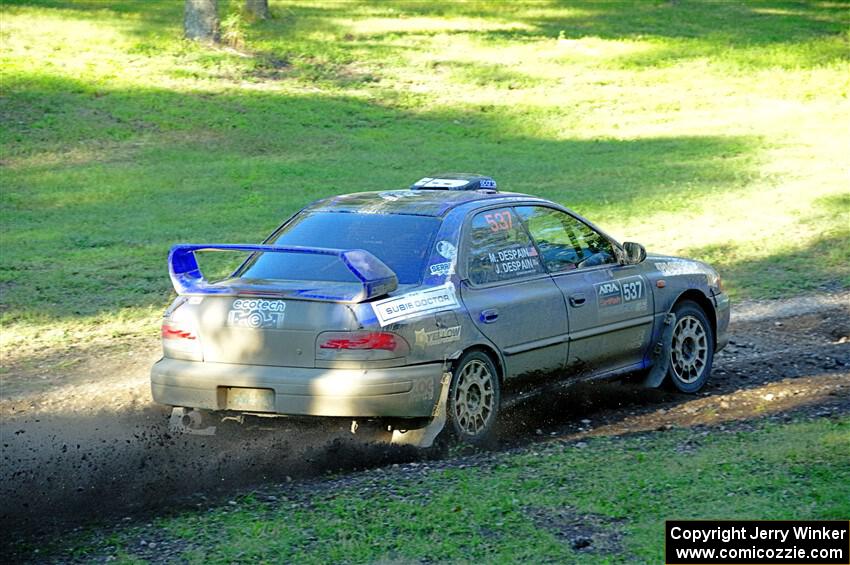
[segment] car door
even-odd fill
[[[535,373],[545,373],[562,369],[566,361],[568,330],[567,314],[563,294],[543,267],[538,252],[513,208],[502,207],[482,211],[474,215],[466,226],[460,263],[461,287],[461,299],[479,330],[500,349],[504,357],[506,378]]]
[[[516,208],[540,252],[542,262],[563,294],[567,305],[570,334],[568,368],[591,373],[599,373],[639,364],[649,342],[653,320],[653,296],[638,266],[620,264],[614,245],[609,238],[575,216],[554,208],[543,206],[525,206]]]

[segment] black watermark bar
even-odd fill
[[[665,522],[665,562],[669,565],[705,565],[720,564],[751,565],[795,564],[806,565],[850,565],[850,521],[726,521],[722,520],[676,521]]]

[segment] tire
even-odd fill
[[[712,327],[703,309],[693,301],[683,301],[672,310],[677,315],[670,348],[670,363],[667,375],[669,383],[681,392],[690,394],[698,392],[706,383],[712,370],[714,351],[714,339]]]
[[[480,351],[470,351],[463,355],[455,365],[447,401],[447,427],[458,440],[475,445],[486,445],[495,439],[496,422],[498,417],[500,401],[499,377],[494,363],[488,355]]]

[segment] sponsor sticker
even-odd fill
[[[381,326],[383,327],[396,322],[430,313],[457,308],[458,303],[453,284],[449,283],[444,285],[410,293],[396,297],[389,298],[372,303],[373,310]]]
[[[429,269],[431,275],[440,275],[440,276],[452,274],[454,271],[453,266],[453,262],[450,261],[448,262],[439,263],[431,265]]]
[[[672,261],[655,262],[653,266],[665,276],[686,275],[700,274],[713,275],[711,271],[700,263],[684,260],[670,260]]]
[[[415,330],[415,346],[420,347],[426,347],[460,341],[461,327],[460,325],[452,327],[442,328],[432,331],[428,331],[424,329]]]
[[[646,282],[642,276],[634,276],[621,279],[613,280],[595,284],[597,300],[601,315],[617,315],[632,312],[637,313],[647,309],[648,305]],[[618,307],[613,309],[610,307]]]
[[[240,327],[254,329],[281,329],[284,322],[286,303],[279,300],[251,299],[235,299],[227,316],[227,325],[233,327]]]
[[[440,178],[426,177],[414,183],[414,186],[419,187],[447,187],[451,188],[464,186],[469,182],[461,179],[444,179]]]
[[[379,192],[378,196],[385,200],[392,201],[397,201],[407,197],[414,196],[418,194],[411,190],[399,190],[397,191],[389,191]]]
[[[620,284],[616,281],[611,280],[606,282],[595,284],[598,304],[600,308],[617,306],[623,303],[623,294]]]
[[[443,257],[447,259],[454,259],[456,255],[457,251],[455,246],[451,243],[444,240],[440,240],[436,245],[436,249],[439,254]]]

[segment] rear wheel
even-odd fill
[[[685,301],[675,307],[676,320],[670,350],[670,366],[668,370],[669,382],[681,392],[690,393],[698,392],[705,384],[710,374],[712,368],[714,351],[714,341],[712,328],[702,308],[694,302]]]
[[[464,442],[480,445],[495,439],[495,425],[499,410],[500,397],[499,378],[494,364],[490,357],[481,351],[471,351],[462,356],[455,366],[447,401],[447,415],[451,430],[456,437]]]

